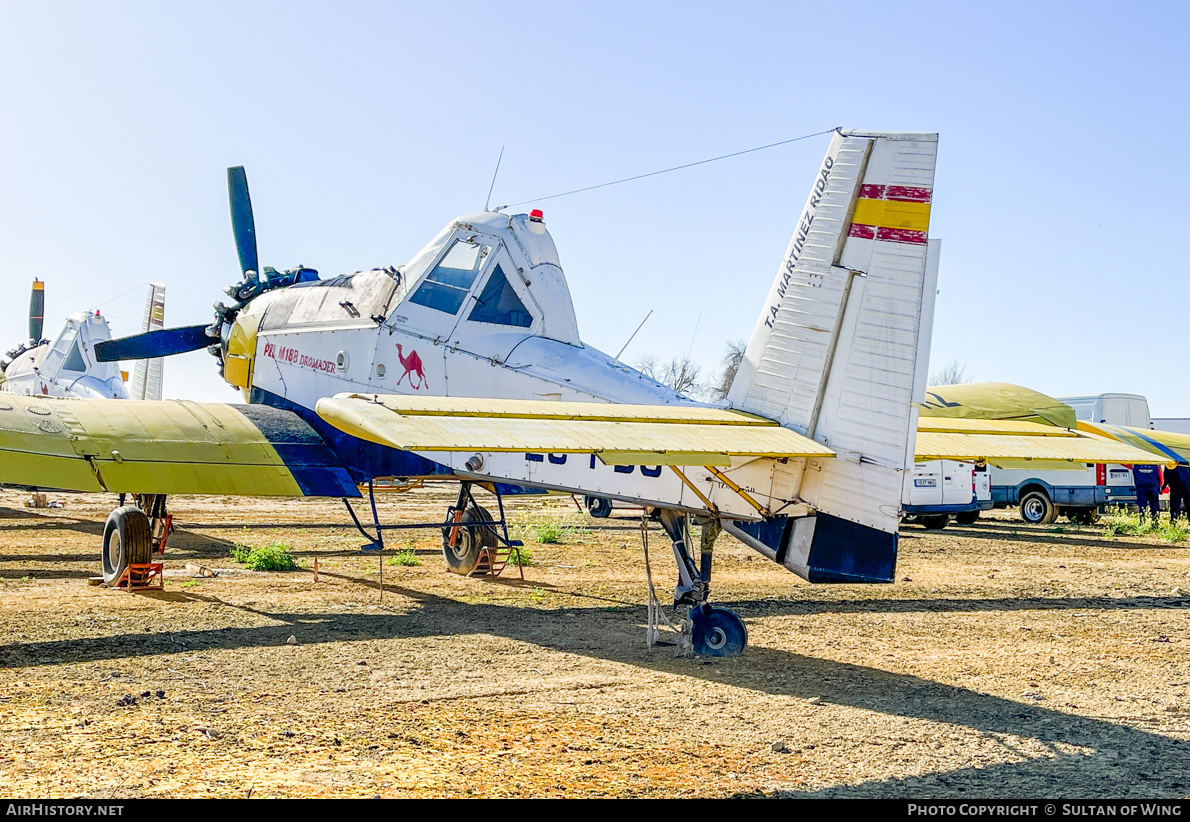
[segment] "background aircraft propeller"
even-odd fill
[[[44,283],[36,279],[33,281],[29,314],[29,335],[33,345],[37,345],[42,339],[44,320]]]

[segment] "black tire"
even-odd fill
[[[961,525],[971,525],[976,522],[980,515],[979,509],[974,511],[963,512],[955,514],[955,522]]]
[[[708,624],[704,627],[700,626],[698,619],[694,621],[692,633],[693,650],[698,656],[711,657],[732,657],[742,654],[747,644],[747,629],[741,618],[731,610],[704,606],[703,610]]]
[[[450,546],[451,527],[442,528],[442,541],[443,555],[449,570],[462,575],[472,573],[478,561],[481,547],[493,547],[497,545],[496,533],[491,526],[459,527],[455,547]],[[472,522],[491,522],[492,518],[487,510],[480,506],[473,504],[466,509],[461,519],[461,524]],[[452,506],[447,513],[448,522],[453,520],[456,509]]]
[[[939,530],[945,528],[950,520],[950,514],[939,514],[935,515],[927,515],[919,516],[918,520],[923,527],[928,530]]]
[[[599,497],[585,496],[584,501],[590,515],[595,518],[605,518],[609,517],[612,511],[612,502],[608,499]]]
[[[1067,509],[1067,515],[1070,522],[1082,525],[1094,525],[1099,519],[1099,512],[1094,508],[1087,508],[1081,507]]]
[[[1020,515],[1025,522],[1032,524],[1048,524],[1053,522],[1056,517],[1057,511],[1056,507],[1045,492],[1040,490],[1036,490],[1026,493],[1020,500]]]
[[[104,582],[109,585],[116,583],[129,564],[149,564],[152,554],[152,539],[150,522],[144,512],[134,505],[126,505],[116,509],[108,516],[104,529],[102,553],[102,569]]]

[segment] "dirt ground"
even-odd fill
[[[1190,547],[1134,537],[1106,538],[1098,527],[1026,526],[1009,513],[939,532],[903,527],[896,585],[812,587],[725,536],[717,545],[714,599],[745,617],[751,646],[738,659],[676,659],[672,648],[645,648],[646,586],[638,516],[626,510],[602,522],[579,515],[569,497],[513,501],[510,515],[533,557],[523,582],[510,572],[496,580],[449,575],[434,530],[387,532],[390,549],[411,548],[420,566],[388,564],[365,552],[341,502],[197,497],[171,499],[177,529],[167,552],[167,584],[162,592],[131,593],[92,586],[103,523],[113,499],[100,495],[63,495],[64,509],[26,509],[24,492],[4,491],[0,500],[0,780],[12,797],[600,797],[1185,797],[1190,791]],[[383,522],[439,520],[453,493],[442,488],[382,498]],[[280,541],[293,550],[302,570],[286,573],[249,572],[228,556],[234,543],[259,546]],[[661,532],[650,531],[654,578],[663,599],[673,590],[673,560]],[[539,544],[537,526],[570,525],[561,544]],[[194,578],[187,561],[220,570],[216,579]]]

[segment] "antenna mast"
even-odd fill
[[[502,145],[495,170],[489,190],[484,209],[485,212],[489,211],[490,198],[499,169],[502,159],[504,148],[504,146]]]

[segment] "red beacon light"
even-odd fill
[[[542,223],[544,215],[542,210],[538,209],[533,209],[530,213],[529,218],[531,222]]]

